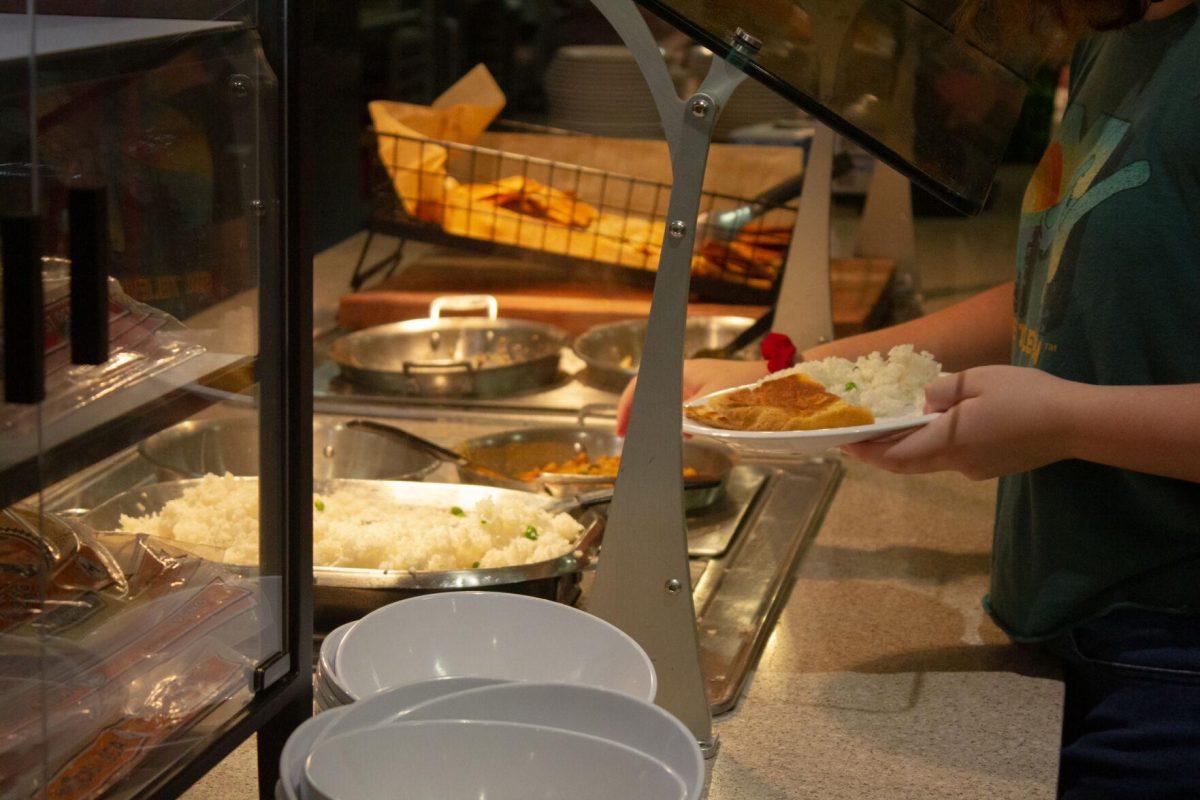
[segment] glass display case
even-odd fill
[[[260,732],[261,785],[273,791],[275,764],[286,733],[311,710],[311,394],[311,288],[295,177],[302,148],[294,102],[293,3],[32,0],[0,3],[0,260],[2,291],[0,442],[0,797],[174,797],[252,732]],[[223,447],[229,462],[203,479],[185,464],[196,448],[208,458]]]

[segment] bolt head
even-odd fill
[[[669,594],[677,594],[681,591],[682,585],[678,579],[671,579],[666,582],[665,588]]]
[[[671,237],[675,239],[681,239],[687,231],[687,225],[681,220],[675,220],[670,222],[668,228],[668,232]]]
[[[234,74],[228,80],[228,84],[235,97],[243,98],[249,95],[251,84],[249,77],[243,74]]]
[[[735,46],[755,53],[762,48],[762,41],[739,26],[735,31],[732,38]]]
[[[702,118],[708,115],[712,108],[712,103],[708,98],[702,97],[697,97],[692,100],[690,104],[690,108],[692,115],[698,118]]]

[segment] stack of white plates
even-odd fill
[[[571,46],[558,49],[545,74],[544,84],[549,106],[550,126],[602,136],[629,138],[662,138],[663,134],[659,116],[646,82],[631,53],[623,46]]]
[[[650,703],[619,692],[587,686],[546,683],[508,683],[454,692],[413,704],[388,691],[347,707],[324,712],[298,727],[284,747],[277,797],[287,800],[367,800],[394,796],[399,785],[412,800],[439,800],[450,797],[487,797],[496,800],[517,800],[535,796],[549,800],[605,800],[616,797],[643,800],[698,800],[704,785],[704,762],[693,736],[678,720]]]
[[[490,592],[462,592],[424,596],[389,605],[330,633],[321,645],[315,691],[322,712],[296,729],[283,750],[277,796],[289,800],[345,800],[391,796],[400,783],[414,800],[451,797],[526,798],[535,786],[539,797],[583,800],[633,796],[647,800],[696,800],[703,786],[703,760],[692,735],[679,721],[653,705],[657,678],[648,656],[630,637],[604,621],[568,606],[525,596]]]

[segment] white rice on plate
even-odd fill
[[[837,357],[801,363],[787,370],[774,373],[763,380],[768,380],[791,374],[803,374],[823,384],[826,389],[849,403],[867,408],[878,420],[923,414],[925,399],[924,388],[940,374],[941,366],[929,352],[915,352],[913,345],[899,345],[891,349],[885,358],[878,351],[852,361]]]
[[[348,486],[328,495],[314,495],[314,565],[321,566],[413,571],[429,571],[512,566],[550,560],[571,551],[582,530],[581,524],[564,512],[552,516],[531,499],[507,497],[481,500],[472,508],[417,506],[385,502],[378,494]],[[143,517],[121,515],[120,530],[223,550],[225,563],[254,564],[258,562],[258,481],[226,476],[207,475],[157,512]]]

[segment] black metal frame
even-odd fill
[[[254,695],[211,733],[135,793],[140,797],[178,797],[253,733],[258,733],[258,778],[260,798],[273,798],[281,749],[290,732],[312,713],[312,539],[311,534],[312,446],[312,297],[309,190],[313,160],[312,104],[316,95],[309,78],[313,25],[312,0],[258,0],[260,33],[266,58],[283,89],[279,114],[259,121],[281,145],[263,171],[283,185],[278,207],[260,216],[264,257],[259,259],[259,355],[252,374],[248,360],[219,371],[205,380],[216,390],[239,392],[254,380],[260,385],[263,575],[280,576],[282,582],[280,644],[277,657],[258,667],[254,676]],[[64,471],[98,461],[138,439],[211,405],[213,398],[179,389],[59,447]],[[51,473],[24,462],[0,473],[0,507],[36,491]],[[102,58],[120,56],[134,70],[141,55],[162,47],[162,39],[123,45],[119,54],[91,51]]]
[[[259,9],[266,58],[283,83],[282,118],[276,121],[282,147],[276,167],[285,187],[278,212],[282,230],[282,259],[266,259],[261,267],[259,291],[260,315],[258,378],[260,389],[261,474],[260,479],[264,545],[285,542],[283,562],[263,565],[263,572],[283,574],[283,650],[279,659],[261,666],[256,674],[254,699],[195,755],[184,760],[141,793],[147,797],[178,797],[251,735],[258,733],[258,782],[260,799],[273,798],[281,749],[291,731],[312,714],[312,539],[311,535],[312,339],[312,257],[309,233],[311,216],[307,190],[313,163],[312,106],[314,96],[308,72],[313,30],[312,0],[264,0]],[[278,548],[264,547],[262,553],[278,552]]]

